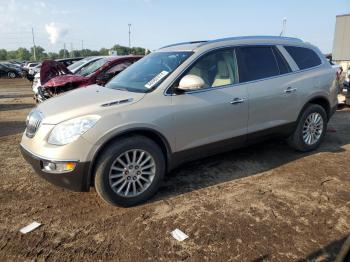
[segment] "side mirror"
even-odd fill
[[[106,73],[103,73],[99,74],[96,78],[96,84],[104,86],[109,80],[110,79],[110,75]]]
[[[200,77],[196,75],[192,75],[190,74],[185,76],[180,80],[178,89],[184,91],[191,91],[200,89],[204,87],[205,85],[205,84],[204,80]]]

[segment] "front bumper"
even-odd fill
[[[35,155],[26,149],[21,145],[20,147],[22,155],[25,159],[33,168],[37,174],[46,180],[55,185],[61,187],[66,188],[73,191],[89,191],[90,186],[88,173],[90,164],[89,162],[78,162],[74,170],[70,172],[62,173],[49,173],[42,170],[43,165],[43,161],[50,161],[49,159],[45,159]]]

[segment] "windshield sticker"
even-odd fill
[[[149,89],[153,87],[161,80],[170,72],[167,71],[163,71],[160,73],[147,83],[146,82],[145,87]]]

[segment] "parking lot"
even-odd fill
[[[0,80],[0,260],[18,261],[31,260],[73,260],[172,261],[177,260],[200,261],[333,261],[350,230],[350,108],[340,108],[329,123],[326,139],[318,150],[307,154],[298,153],[289,148],[284,141],[274,140],[187,164],[178,168],[168,175],[158,194],[145,204],[131,208],[118,208],[105,204],[92,189],[89,193],[75,193],[54,186],[39,178],[21,156],[19,149],[20,138],[25,127],[25,117],[34,105],[30,83],[23,79]],[[44,225],[25,236],[18,229],[36,220]],[[190,237],[181,243],[173,239],[169,232],[178,227]]]

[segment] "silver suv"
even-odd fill
[[[207,41],[190,42],[166,46],[148,55],[115,77],[104,87],[95,85],[88,88],[81,88],[56,97],[41,104],[28,115],[27,126],[21,142],[21,148],[24,156],[38,174],[55,184],[76,191],[87,191],[93,185],[101,197],[107,202],[124,206],[134,205],[149,199],[157,190],[165,174],[181,163],[239,147],[258,139],[279,135],[287,138],[290,145],[301,152],[317,149],[325,136],[327,123],[337,106],[336,87],[336,72],[317,48],[298,39],[277,37],[239,37]]]

